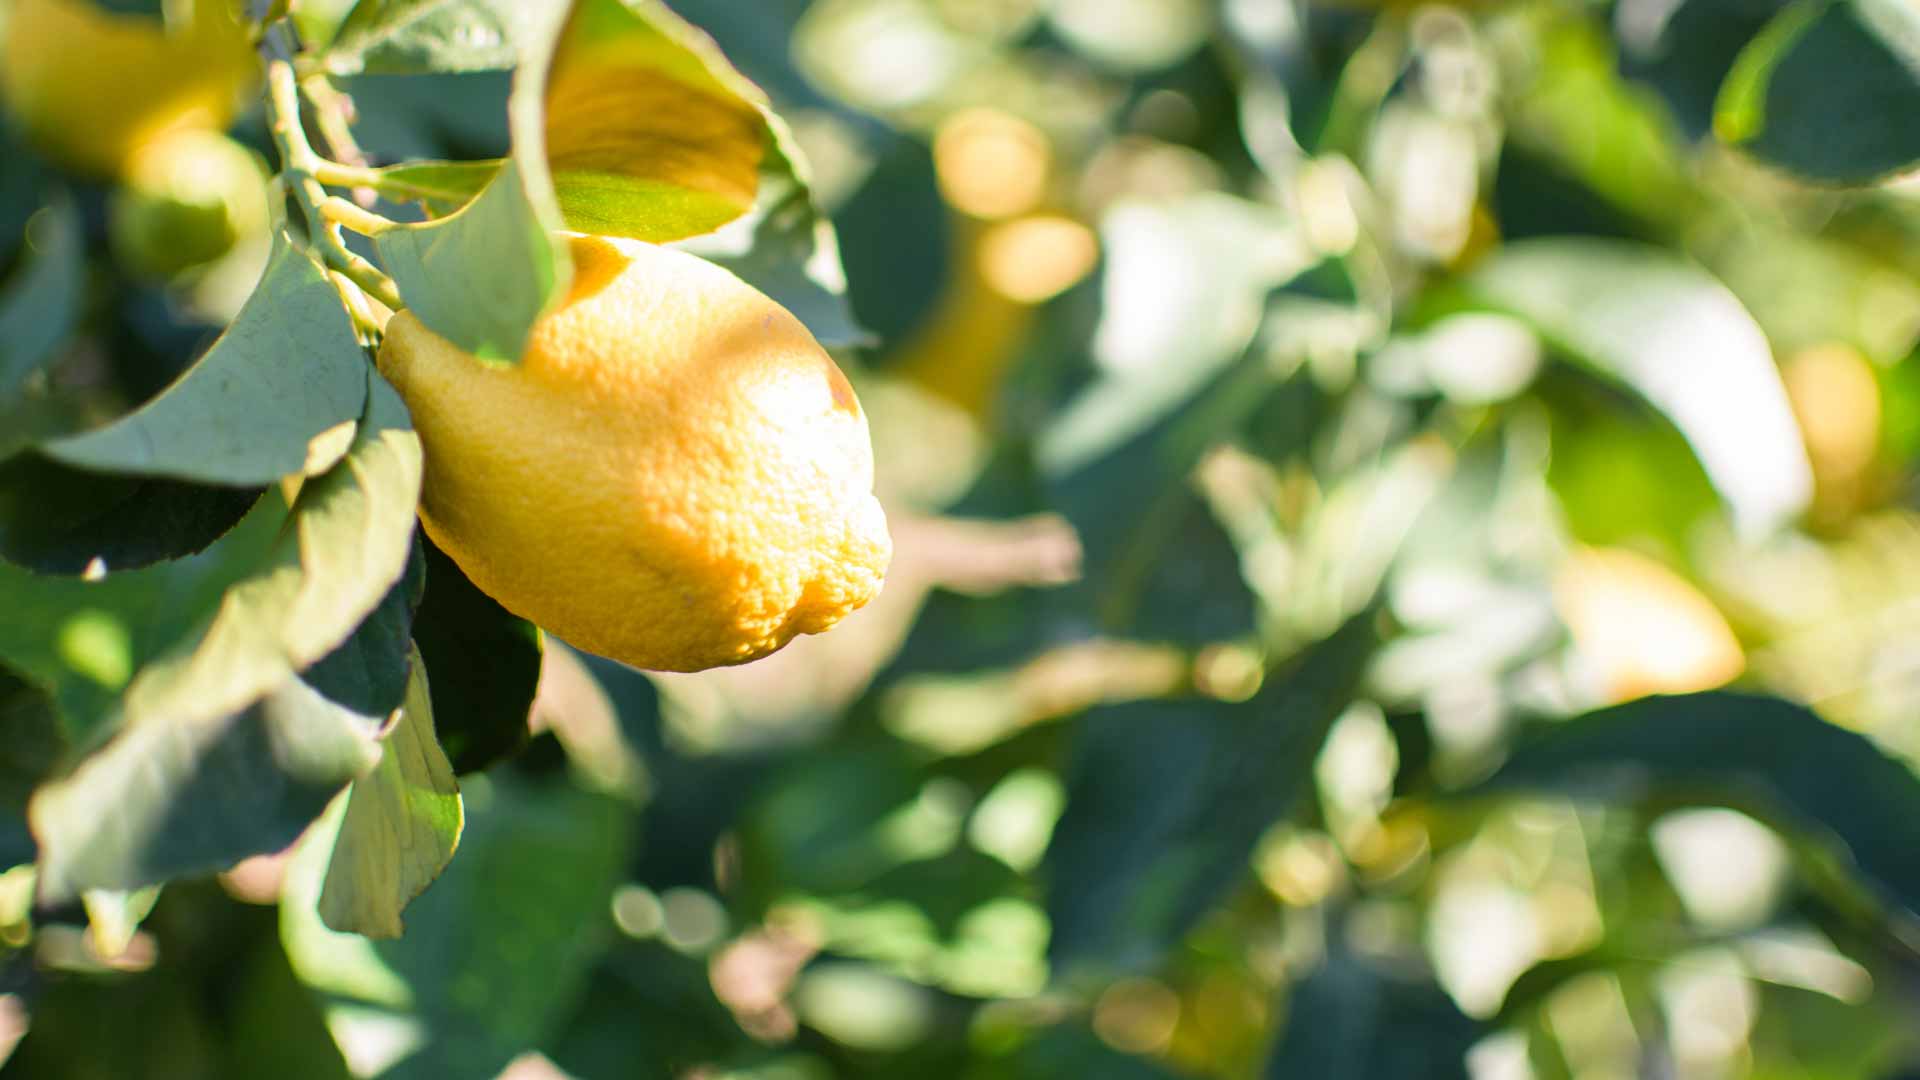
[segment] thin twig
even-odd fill
[[[363,257],[348,249],[338,223],[328,217],[321,207],[331,198],[315,175],[316,166],[323,160],[313,149],[300,122],[299,87],[290,61],[275,58],[268,63],[270,129],[279,154],[290,191],[306,219],[308,234],[326,265],[343,275],[370,296],[391,308],[403,307],[395,282]],[[359,211],[373,232],[393,223],[364,211]]]

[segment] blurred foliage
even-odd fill
[[[1906,174],[1920,158],[1920,21],[1899,0],[1327,0],[666,0],[771,100],[765,111],[717,60],[685,78],[723,86],[764,156],[746,217],[685,245],[758,283],[844,352],[870,418],[898,552],[884,596],[841,628],[746,668],[658,678],[575,652],[495,605],[410,529],[404,477],[419,459],[313,264],[267,232],[250,172],[272,144],[258,109],[211,147],[213,177],[174,160],[142,186],[67,174],[0,129],[0,916],[0,1077],[659,1077],[663,1080],[1665,1077],[1888,1080],[1920,1073],[1920,502],[1920,196]],[[533,188],[568,168],[525,151],[542,102],[499,69],[528,56],[471,28],[541,22],[552,4],[293,1],[296,26],[352,101],[361,151],[484,200],[380,246],[413,302],[502,350],[557,280]],[[343,933],[400,918],[331,876],[340,849],[425,888],[391,941]],[[475,279],[435,277],[446,243],[485,246],[477,221],[522,243],[512,259],[474,260],[520,307],[475,304]],[[334,797],[381,740],[422,750],[354,787],[418,831],[386,837]],[[286,631],[240,666],[192,661],[236,623]],[[378,729],[426,671],[439,747],[415,724]],[[151,806],[152,833],[116,847],[106,817]],[[657,197],[662,175],[625,175],[611,212]],[[299,365],[265,370],[247,358],[299,343]],[[227,410],[212,428],[194,406],[214,384]],[[222,605],[262,565],[278,583]],[[263,272],[291,302],[247,300]]]

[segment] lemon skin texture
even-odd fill
[[[191,24],[171,31],[156,17],[111,13],[89,0],[14,0],[8,7],[3,47],[0,51],[0,99],[38,149],[72,171],[102,179],[116,179],[140,148],[168,133],[194,129],[223,130],[232,122],[240,102],[256,78],[258,66],[245,31],[222,0],[194,0]]]
[[[484,363],[435,334],[404,310],[392,318],[378,356],[378,367],[406,399],[426,454],[421,519],[428,534],[478,586],[510,610],[581,648],[648,670],[691,671],[750,661],[779,649],[798,634],[823,632],[877,594],[892,552],[884,516],[872,493],[873,462],[866,418],[844,375],[792,314],[724,269],[685,253],[631,239],[571,237],[575,274],[569,297],[535,326],[518,365]]]

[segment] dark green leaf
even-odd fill
[[[567,785],[503,773],[468,782],[461,850],[436,883],[411,904],[405,937],[377,943],[327,930],[315,909],[339,814],[332,815],[309,835],[289,869],[281,910],[282,937],[296,973],[329,1003],[357,1007],[332,1013],[335,1025],[354,1022],[348,1011],[416,1033],[425,1043],[383,1076],[414,1078],[496,1075],[512,1057],[541,1045],[575,1009],[592,966],[613,932],[608,903],[625,857],[632,819],[625,802]]]
[[[55,771],[66,749],[66,741],[52,699],[5,667],[0,667],[0,865],[11,867],[35,860],[35,846],[27,822],[28,800],[34,788]]]
[[[79,315],[83,291],[83,240],[79,215],[69,199],[62,198],[35,214],[27,223],[25,235],[26,252],[0,292],[0,403],[7,403],[18,396],[27,377],[40,369],[72,330]],[[10,450],[8,436],[0,434],[0,457]]]
[[[1057,965],[1127,969],[1150,964],[1249,874],[1248,857],[1266,829],[1290,812],[1309,788],[1313,761],[1333,721],[1345,709],[1377,639],[1369,611],[1296,659],[1287,671],[1273,673],[1254,698],[1236,703],[1195,699],[1141,702],[1096,708],[1083,715],[1067,781],[1068,802],[1047,850],[1048,910],[1053,926],[1051,951]]]
[[[543,1049],[569,1076],[632,1076],[639,1080],[668,1080],[724,1057],[745,1038],[732,1014],[715,996],[704,960],[685,955],[657,943],[623,943],[595,970],[579,1010]]]
[[[282,236],[276,238],[276,251],[252,297],[209,351],[172,386],[139,409],[105,427],[43,444],[43,451],[58,461],[86,468],[243,486],[265,485],[289,474],[316,475],[332,466],[349,444],[350,425],[365,407],[368,363],[338,294],[316,263]]]
[[[1731,693],[1646,698],[1545,727],[1521,743],[1495,776],[1475,790],[1544,789],[1625,799],[1655,797],[1705,802],[1730,802],[1768,817],[1786,829],[1834,846],[1882,898],[1911,914],[1920,915],[1920,865],[1911,856],[1920,846],[1920,777],[1861,736],[1825,722],[1803,706],[1774,698]]]
[[[118,572],[200,552],[236,525],[259,499],[264,489],[215,486],[174,480],[111,475],[67,467],[30,452],[0,463],[0,557],[42,573],[78,574],[96,560],[106,572]]]
[[[537,627],[509,612],[471,583],[454,562],[423,536],[418,540],[426,561],[426,588],[412,632],[433,683],[438,738],[458,773],[476,772],[518,751],[528,741],[528,721],[540,675],[544,641]]]
[[[1466,1079],[1466,1052],[1484,1032],[1424,972],[1398,973],[1341,946],[1332,950],[1319,970],[1291,988],[1282,1037],[1266,1067],[1269,1080],[1340,1076],[1343,1080]]]
[[[1805,0],[1780,13],[1740,54],[1722,89],[1713,121],[1717,135],[1766,161],[1816,181],[1863,184],[1902,170],[1920,160],[1920,16],[1901,0]]]
[[[1067,1077],[1098,1078],[1102,1080],[1176,1080],[1180,1075],[1155,1062],[1121,1052],[1090,1031],[1076,1026],[1060,1026],[1043,1031],[1022,1046],[988,1075],[996,1080],[1055,1080]]]
[[[385,717],[400,707],[411,677],[411,633],[416,610],[421,601],[425,578],[425,564],[418,541],[409,555],[406,572],[349,638],[302,673],[302,679],[332,701],[368,717]]]

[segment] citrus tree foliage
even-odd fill
[[[1920,1069],[1920,814],[1914,465],[1920,450],[1920,204],[1920,20],[1899,0],[1524,0],[1422,5],[1251,0],[300,0],[238,4],[9,0],[0,177],[0,1000],[7,1076],[1224,1078],[1664,1075],[1876,1078]],[[883,596],[841,628],[742,669],[657,677],[572,650],[482,593],[416,529],[423,454],[404,406],[370,362],[392,308],[490,362],[509,364],[570,282],[566,230],[672,244],[726,267],[794,312],[849,367],[869,415],[897,553]],[[86,87],[124,72],[128,94],[81,93],[57,116],[60,56]],[[129,141],[179,121],[203,142],[169,158]]]

